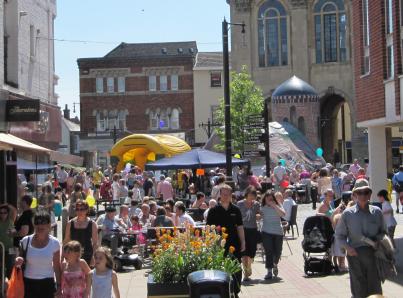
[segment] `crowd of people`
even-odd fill
[[[256,255],[258,244],[262,242],[267,272],[263,279],[273,279],[279,275],[278,265],[281,259],[284,232],[288,230],[294,204],[311,202],[317,214],[328,217],[337,233],[332,248],[333,262],[338,271],[346,271],[350,268],[352,293],[356,297],[381,291],[380,287],[364,288],[361,284],[366,277],[355,274],[363,268],[372,268],[364,258],[372,256],[367,244],[355,238],[364,233],[366,237],[379,237],[384,231],[393,240],[396,223],[391,200],[392,190],[396,191],[396,212],[400,212],[399,199],[403,198],[403,166],[395,176],[388,177],[388,189],[379,190],[377,195],[380,208],[367,206],[372,190],[369,186],[366,166],[361,167],[356,159],[347,171],[340,171],[330,164],[311,172],[299,164],[290,170],[280,161],[268,176],[255,176],[249,167],[237,169],[234,175],[235,185],[226,184],[225,170],[218,168],[202,175],[185,170],[162,173],[147,172],[129,164],[123,171],[117,172],[111,165],[104,169],[98,167],[89,171],[68,170],[58,164],[41,185],[35,185],[35,179],[31,176],[26,180],[20,174],[19,201],[18,210],[10,204],[0,205],[0,241],[4,244],[6,255],[5,261],[6,275],[10,277],[13,266],[22,267],[24,274],[25,297],[113,297],[119,297],[117,276],[113,268],[113,257],[119,245],[115,230],[136,232],[136,244],[147,246],[148,234],[143,232],[146,227],[167,227],[204,224],[225,227],[228,232],[227,249],[231,246],[235,247],[234,255],[242,264],[243,270],[234,279],[248,281],[252,274],[252,263]],[[52,225],[57,225],[56,206],[63,206],[68,212],[69,220],[65,229],[62,243],[50,233]],[[367,209],[376,217],[373,228],[357,232],[350,228],[351,222],[360,223],[361,217],[355,218],[355,211]],[[34,196],[38,198],[35,208],[31,208]],[[97,204],[88,204],[88,197],[92,197]],[[385,224],[385,231],[379,226]]]

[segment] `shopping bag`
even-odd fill
[[[23,272],[21,268],[14,267],[12,271],[11,277],[8,284],[7,294],[6,298],[24,298],[24,287]]]

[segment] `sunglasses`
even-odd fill
[[[0,212],[0,215],[7,215],[9,213],[7,212]]]
[[[74,210],[79,211],[85,211],[88,209],[86,208],[77,208]]]
[[[365,190],[363,191],[356,191],[356,194],[359,195],[369,195],[371,192],[369,190]]]

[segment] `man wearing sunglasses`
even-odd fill
[[[336,236],[342,246],[346,249],[349,266],[350,276],[350,286],[353,297],[366,297],[377,294],[382,294],[381,280],[378,274],[374,253],[376,252],[369,242],[376,242],[383,238],[386,233],[386,227],[381,210],[377,207],[369,204],[372,192],[367,180],[363,179],[357,179],[353,189],[353,198],[356,202],[355,205],[345,210],[336,228]]]

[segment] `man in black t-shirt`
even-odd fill
[[[225,184],[220,188],[220,200],[218,205],[209,210],[206,223],[208,225],[213,225],[220,226],[221,228],[225,227],[227,232],[228,236],[225,246],[226,253],[228,253],[230,245],[236,248],[233,254],[240,262],[242,254],[245,249],[245,238],[242,217],[240,209],[235,205],[231,203],[232,195],[232,189],[229,185]],[[240,290],[240,285],[242,278],[242,271],[240,271],[233,276],[235,283],[234,292],[236,293],[236,297]]]
[[[153,181],[152,180],[147,174],[148,173],[144,172],[144,180],[145,178],[143,185],[144,192],[144,196],[152,196]]]
[[[19,243],[21,239],[27,235],[33,234],[34,230],[32,219],[34,214],[30,207],[32,203],[32,197],[28,195],[26,195],[21,198],[20,206],[23,211],[22,214],[19,216],[15,223],[15,231],[13,231],[14,243],[14,247],[19,247]]]

